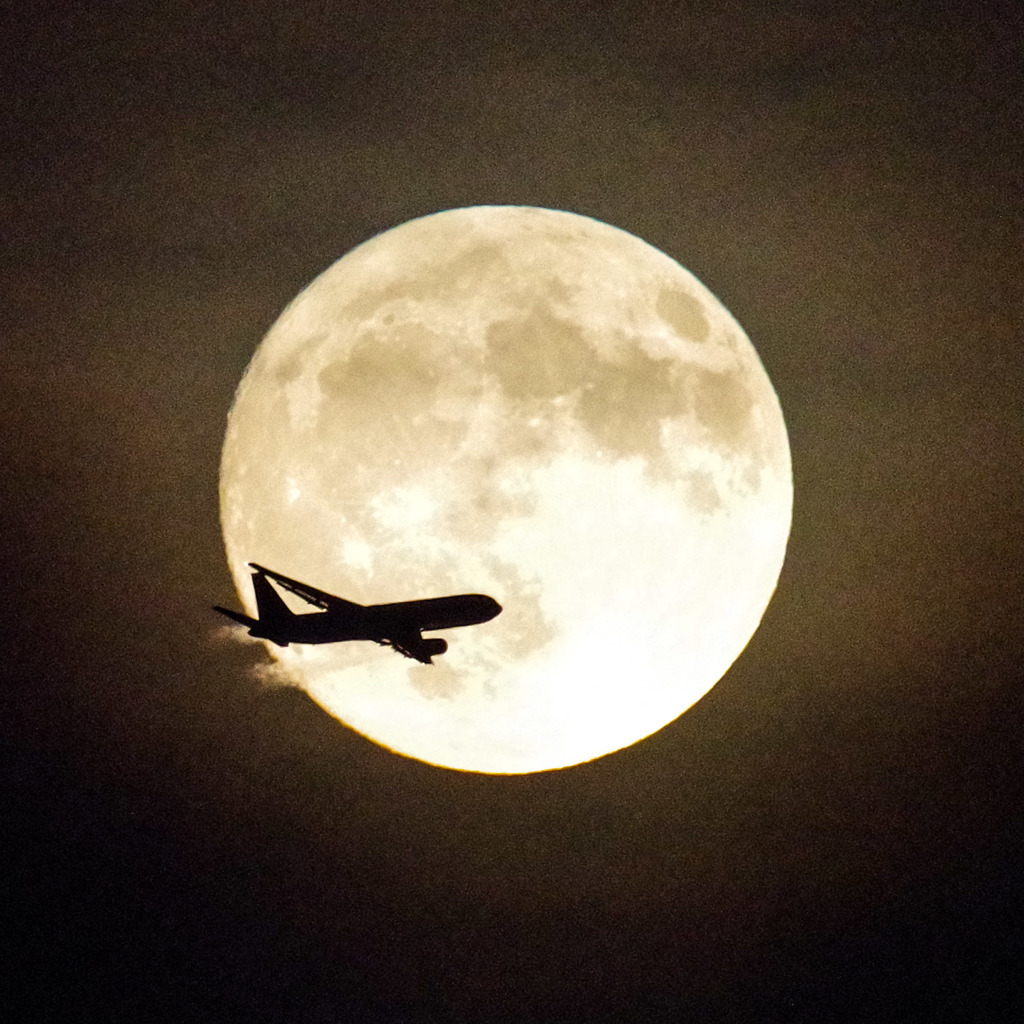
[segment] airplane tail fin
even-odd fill
[[[265,575],[261,572],[252,572],[252,582],[257,603],[260,625],[265,628],[284,622],[293,617],[293,614]]]

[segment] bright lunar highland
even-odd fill
[[[739,655],[759,624],[782,567],[791,518],[792,477],[785,425],[774,390],[745,332],[709,290],[671,258],[627,232],[573,213],[528,207],[474,207],[425,216],[371,238],[327,269],[288,306],[259,347],[239,387],[229,419],[221,466],[222,523],[230,567],[248,613],[256,613],[246,562],[253,561],[352,601],[383,603],[471,592],[492,595],[505,610],[490,622],[445,632],[450,650],[427,666],[365,641],[270,649],[282,672],[332,715],[393,751],[453,769],[520,774],[577,764],[633,743],[675,719],[710,689]]]

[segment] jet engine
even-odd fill
[[[423,647],[428,656],[432,657],[436,655],[444,654],[448,648],[448,642],[441,638],[428,638],[423,640]]]

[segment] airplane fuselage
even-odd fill
[[[307,613],[295,613],[284,622],[268,623],[264,633],[259,622],[250,630],[251,634],[281,644],[293,643],[318,644],[357,640],[378,641],[408,635],[414,632],[433,631],[482,623],[494,618],[502,608],[493,598],[479,594],[461,595],[390,604],[336,608]]]

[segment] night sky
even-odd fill
[[[1024,1006],[1021,653],[1024,649],[1024,350],[1022,346],[1022,20],[1015,3],[523,3],[482,15],[472,3],[27,3],[3,15],[3,331],[0,337],[0,546],[4,575],[2,706],[4,984],[21,1020],[332,1022],[1005,1022]],[[720,297],[750,335],[778,392],[793,447],[795,512],[786,565],[760,629],[728,675],[688,713],[640,745],[574,769],[513,778],[457,773],[396,756],[351,732],[295,690],[263,688],[251,671],[260,651],[220,640],[213,603],[237,607],[219,533],[218,466],[227,413],[246,362],[278,313],[305,284],[361,240],[418,215],[484,202],[572,209],[630,231],[678,259]]]

